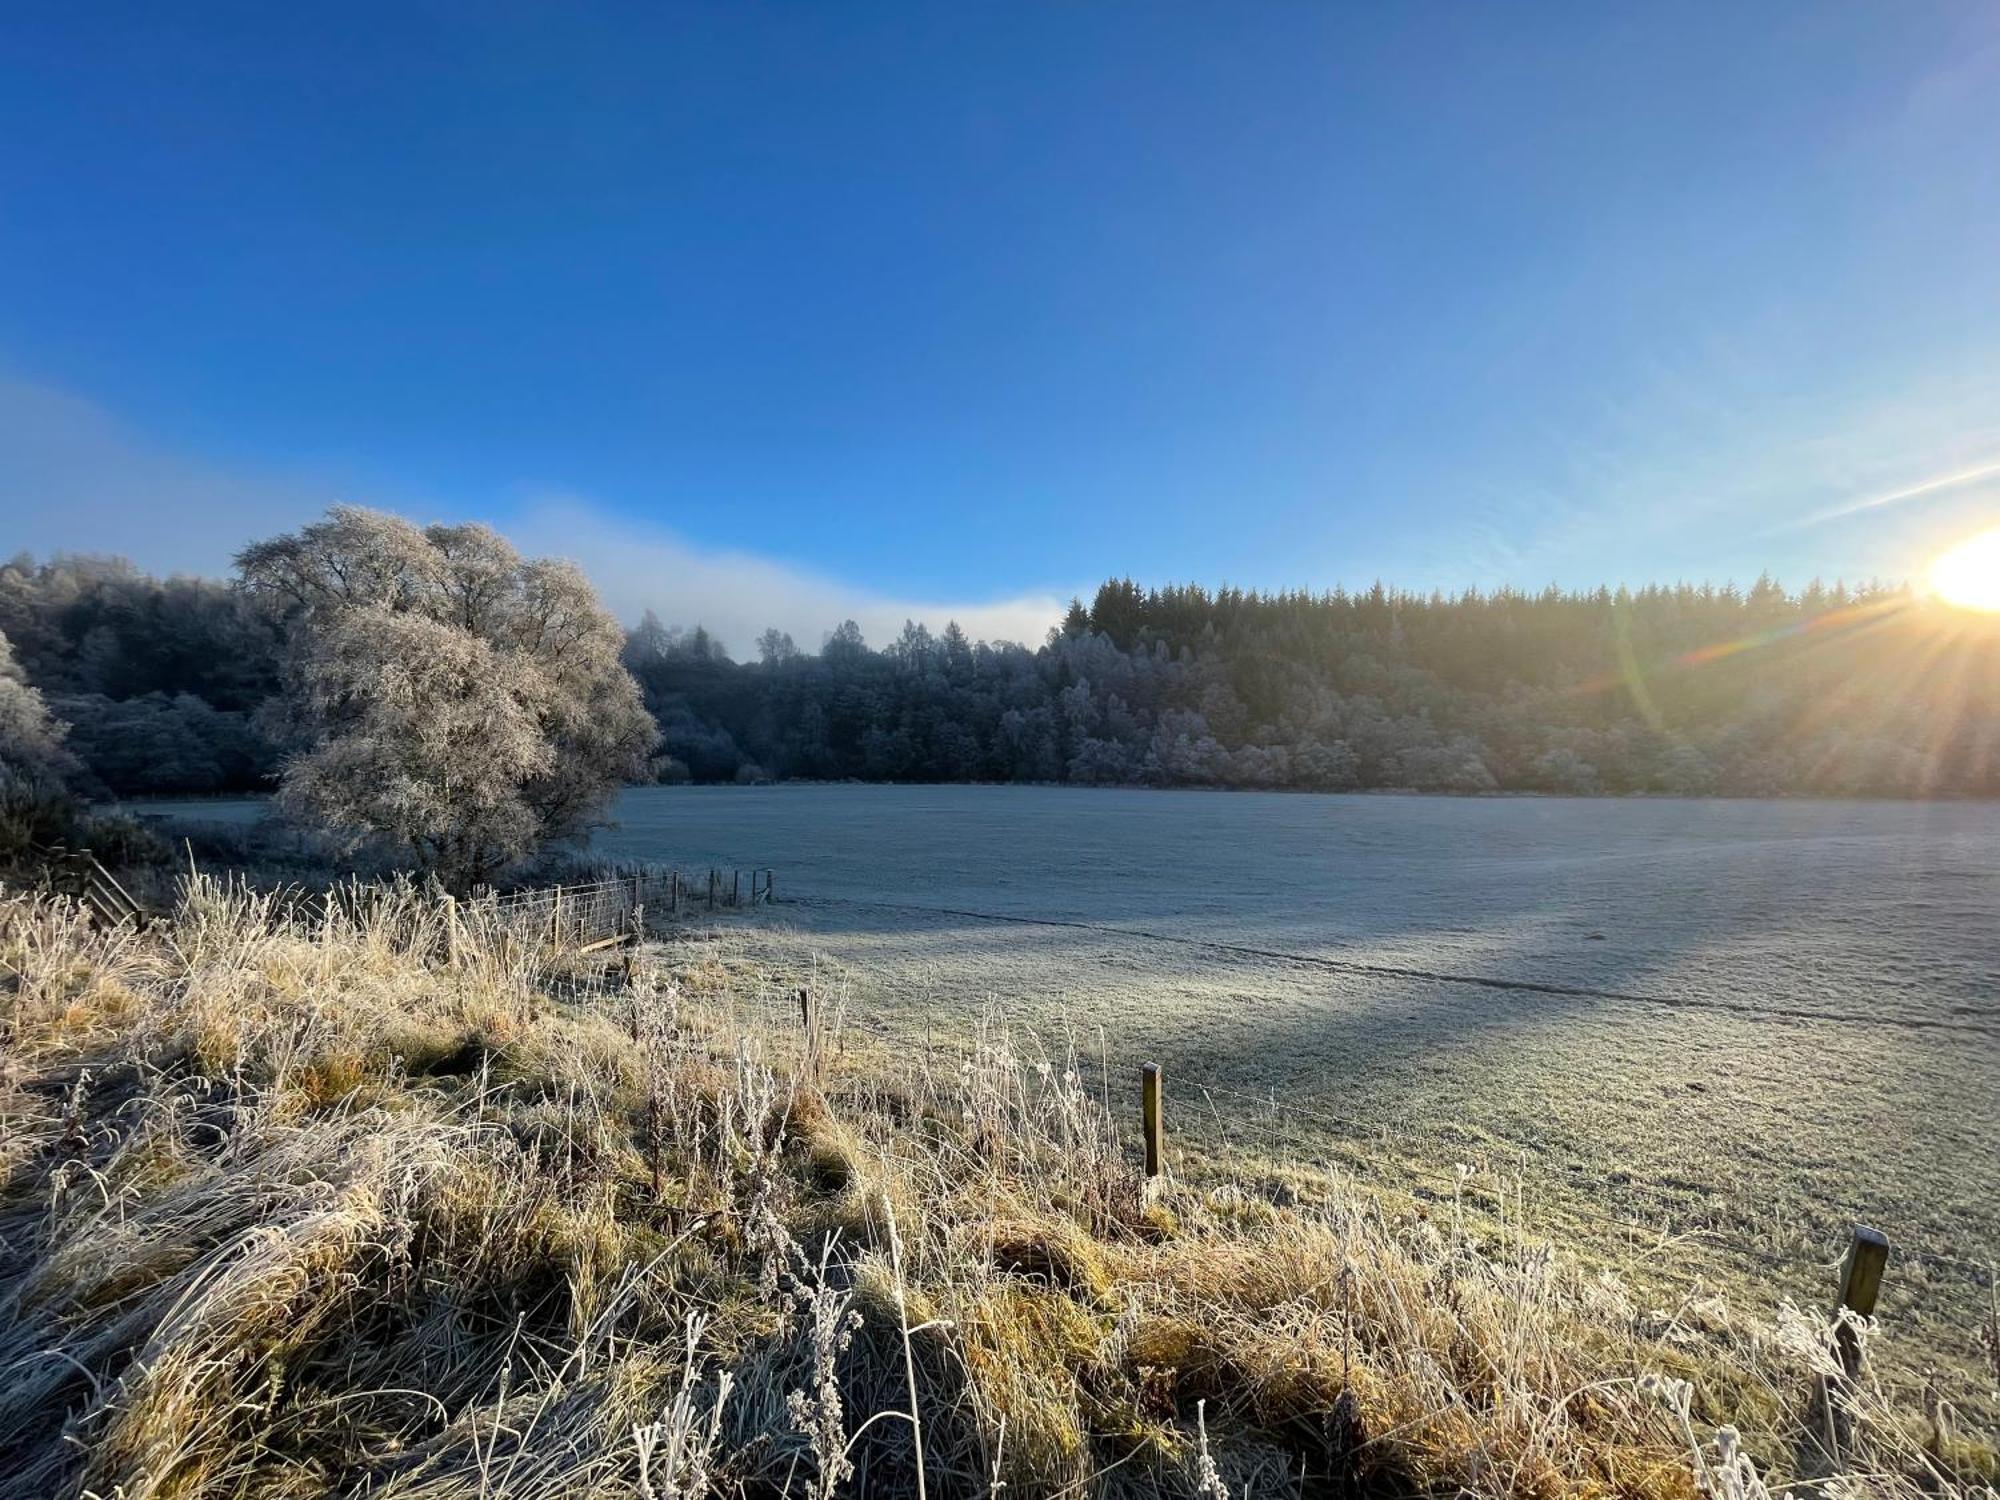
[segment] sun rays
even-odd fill
[[[1881,786],[1923,796],[2000,762],[2000,727],[1992,717],[2000,696],[2000,530],[1973,538],[1938,559],[1924,586],[1884,590],[1811,614],[1792,601],[1774,622],[1691,649],[1647,651],[1618,610],[1607,623],[1608,667],[1568,689],[1576,697],[1615,695],[1653,732],[1686,737],[1719,700],[1782,725],[1772,743],[1803,788],[1839,795]],[[1702,741],[1713,756],[1733,754],[1724,740]]]

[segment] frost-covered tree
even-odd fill
[[[1358,761],[1352,749],[1344,740],[1310,741],[1296,747],[1290,757],[1296,785],[1314,790],[1341,791],[1352,789],[1358,783]]]
[[[28,681],[17,664],[8,638],[0,633],[0,782],[53,787],[73,768],[73,762],[63,742],[67,727],[51,715],[41,695]]]
[[[867,649],[864,637],[857,623],[850,619],[843,622],[828,634],[822,649],[822,657],[829,662],[846,663],[858,662],[864,657]]]
[[[50,696],[50,708],[71,726],[65,744],[88,769],[82,785],[122,795],[255,789],[261,785],[270,749],[242,712],[223,713],[196,695],[154,693],[120,701],[100,695]]]
[[[1597,771],[1573,750],[1566,747],[1555,747],[1544,752],[1534,761],[1531,771],[1534,785],[1539,789],[1570,795],[1592,795],[1600,790]]]
[[[674,635],[663,625],[655,611],[649,608],[643,612],[641,623],[629,632],[622,650],[622,659],[627,667],[636,674],[652,664],[667,659],[674,645]]]
[[[757,644],[761,663],[766,666],[781,666],[796,660],[801,655],[792,635],[770,626],[759,636]]]
[[[399,518],[355,507],[336,507],[320,522],[245,549],[236,560],[243,586],[281,616],[285,637],[284,688],[266,717],[289,751],[280,786],[281,806],[352,840],[385,839],[456,888],[483,880],[547,842],[577,836],[597,825],[619,782],[641,775],[658,733],[619,657],[623,634],[579,570],[567,562],[522,559],[506,541],[482,525],[416,527]]]
[[[26,853],[33,845],[62,837],[73,809],[63,781],[75,765],[63,743],[65,726],[51,716],[41,696],[17,666],[7,637],[0,633],[0,857],[11,859]]]

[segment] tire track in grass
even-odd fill
[[[1683,1009],[1722,1011],[1757,1018],[1811,1021],[1953,1033],[2000,1040],[2000,1028],[1931,1018],[1819,1010],[1801,1007],[1625,992],[1528,980],[1516,980],[1297,953],[1084,920],[997,913],[949,907],[831,897],[791,897],[787,905],[864,908],[956,917],[999,923],[1074,930],[1137,939],[1365,976],[1422,980],[1505,991]]]

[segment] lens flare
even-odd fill
[[[1989,612],[2000,611],[2000,528],[1973,536],[1937,557],[1931,565],[1928,576],[1929,590],[1940,599],[1961,608]]]

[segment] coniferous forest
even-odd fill
[[[662,732],[655,779],[708,782],[806,778],[1588,794],[1982,796],[2000,794],[2000,625],[1893,587],[1785,589],[1765,578],[1753,586],[1411,595],[1390,591],[1268,594],[1111,581],[1070,609],[1039,644],[986,643],[909,624],[894,641],[869,643],[851,622],[832,629],[814,652],[768,630],[753,660],[736,661],[704,628],[667,628],[652,611],[628,635],[623,656]],[[153,578],[114,558],[19,559],[0,567],[0,627],[21,672],[63,724],[86,789],[116,795],[263,790],[277,765],[258,713],[275,688],[281,643],[269,618],[228,583]]]

